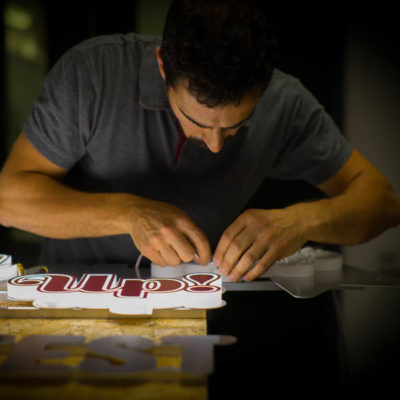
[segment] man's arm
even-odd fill
[[[16,140],[10,155],[0,174],[0,224],[14,227],[47,237],[62,239],[84,237],[94,237],[124,234],[130,234],[136,245],[143,255],[160,265],[175,265],[183,261],[191,261],[198,254],[202,264],[208,263],[210,252],[208,241],[204,234],[187,216],[182,210],[165,203],[150,200],[130,194],[120,193],[89,193],[78,191],[68,187],[60,182],[68,171],[52,163],[40,154],[21,133]]]
[[[231,280],[236,281],[241,278],[251,280],[261,275],[276,261],[292,254],[308,241],[346,245],[361,243],[375,237],[386,229],[400,224],[400,201],[387,180],[378,170],[355,150],[342,168],[330,179],[317,186],[331,198],[310,202],[296,204],[280,210],[247,210],[223,233],[214,256],[214,262],[219,265],[222,273],[229,275]],[[253,269],[256,260],[260,260]]]
[[[331,197],[314,203],[299,205],[307,213],[307,207],[311,205],[309,227],[309,240],[347,245],[358,244],[370,240],[389,228],[400,224],[400,201],[389,182],[372,164],[355,150],[350,159],[341,170],[330,179],[317,187]]]

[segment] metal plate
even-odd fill
[[[385,287],[400,288],[400,278],[385,275],[372,271],[345,265],[341,271],[325,272],[315,272],[313,276],[307,277],[294,277],[290,278],[280,277],[273,277],[269,279],[256,280],[252,282],[244,282],[230,283],[226,282],[222,285],[228,290],[241,291],[276,290],[282,289],[297,298],[311,298],[333,289],[342,289],[372,287]]]

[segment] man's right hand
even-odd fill
[[[211,253],[209,241],[206,236],[191,220],[184,211],[179,208],[163,202],[137,197],[135,199],[135,205],[132,210],[133,214],[131,222],[131,230],[130,235],[139,251],[146,257],[158,265],[163,266],[170,265],[175,266],[183,262],[189,262],[194,260],[205,266],[210,261]]]

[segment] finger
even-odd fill
[[[237,219],[227,228],[221,237],[214,254],[214,262],[217,266],[221,266],[221,264],[227,251],[227,250],[232,242],[241,231],[245,228],[245,224],[238,219]]]
[[[245,229],[238,234],[231,242],[226,250],[224,257],[221,261],[220,266],[220,270],[222,274],[227,275],[231,273],[237,263],[241,258],[244,253],[251,247],[254,239],[255,233],[249,229]]]
[[[256,265],[251,269],[244,275],[243,280],[248,281],[254,280],[266,272],[270,266],[271,267],[276,261],[278,261],[280,257],[279,257],[277,252],[270,248]]]
[[[158,253],[163,260],[163,266],[170,265],[175,266],[181,263],[180,259],[173,248],[169,244],[165,236],[158,235],[154,235],[151,240],[148,246],[153,253]]]
[[[236,264],[230,273],[229,276],[230,281],[235,282],[237,281],[250,270],[254,267],[258,260],[262,258],[268,249],[268,244],[261,241],[257,241],[251,245]]]
[[[171,234],[168,240],[169,245],[174,249],[180,260],[184,262],[188,262],[192,261],[195,257],[196,251],[194,246],[190,242],[185,235],[179,232],[175,232]]]
[[[159,266],[164,266],[168,265],[167,263],[162,256],[158,250],[151,248],[145,251],[141,251],[141,254],[147,258],[152,262]]]
[[[143,243],[140,241],[135,241],[134,239],[134,243],[136,247],[140,252],[141,254],[147,258],[152,262],[160,266],[164,266],[167,265],[167,264],[157,249],[161,243],[160,241],[153,241],[152,243],[148,242],[147,243]]]
[[[199,258],[199,263],[206,266],[210,261],[211,255],[211,251],[209,242],[205,234],[194,224],[190,223],[191,224],[186,224],[181,227],[182,232],[185,234],[193,245]]]
[[[167,266],[177,266],[181,263],[181,259],[180,258],[176,252],[169,244],[165,243],[159,250],[160,254],[165,261]]]

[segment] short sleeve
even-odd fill
[[[69,169],[83,157],[90,133],[90,98],[91,94],[89,73],[87,69],[83,55],[76,51],[70,50],[60,58],[45,78],[41,93],[34,103],[30,114],[23,127],[26,137],[37,150],[50,161],[61,167]]]
[[[352,150],[352,146],[344,137],[332,119],[314,96],[303,86],[299,80],[293,78],[293,92],[288,98],[288,106],[290,110],[287,114],[286,134],[281,150],[276,160],[272,173],[273,177],[278,179],[303,180],[313,185],[322,183],[334,175],[345,163],[350,157]]]

